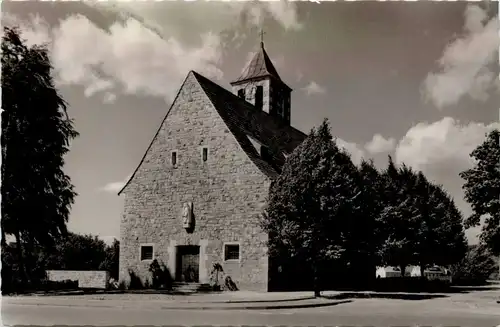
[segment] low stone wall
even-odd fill
[[[47,278],[52,281],[62,281],[67,280],[78,281],[78,288],[91,288],[106,289],[108,285],[109,277],[109,272],[105,271],[80,271],[58,270],[47,270]]]

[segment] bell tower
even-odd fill
[[[292,89],[285,84],[281,79],[267,53],[264,47],[263,36],[264,32],[260,31],[261,38],[259,47],[251,60],[237,79],[230,83],[233,89],[233,93],[244,99],[255,106],[257,110],[262,110],[266,112],[270,115],[279,119],[289,125],[291,118],[291,95]]]

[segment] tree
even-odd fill
[[[487,280],[498,268],[488,249],[482,244],[478,245],[473,245],[469,247],[463,259],[458,263],[452,266],[451,270],[453,282],[457,284],[484,284]]]
[[[431,204],[431,208],[435,211],[434,219],[437,223],[434,229],[436,242],[436,246],[432,252],[433,263],[442,266],[447,266],[455,264],[463,259],[467,251],[467,240],[465,234],[464,221],[462,213],[457,207],[452,197],[443,189],[441,185],[433,185],[434,190],[432,197],[434,204]],[[439,209],[439,205],[443,205],[444,209]]]
[[[262,227],[269,235],[268,249],[272,257],[287,255],[307,262],[313,271],[313,280],[315,297],[320,295],[321,287],[319,278],[322,268],[328,262],[341,258],[344,248],[343,234],[345,221],[342,217],[349,217],[352,212],[352,203],[355,198],[356,169],[349,156],[345,151],[341,151],[334,142],[330,133],[328,121],[326,119],[317,130],[313,130],[303,143],[288,157],[280,175],[271,185],[268,200],[268,206],[262,222]]]
[[[454,264],[461,260],[465,254],[467,246],[463,225],[463,219],[461,214],[450,195],[445,191],[441,185],[437,185],[429,182],[422,172],[417,173],[417,184],[414,190],[415,193],[417,209],[419,214],[420,223],[417,234],[416,245],[417,243],[416,252],[422,275],[426,266],[431,265],[449,265]]]
[[[385,207],[382,211],[382,217],[385,223],[386,240],[381,248],[382,256],[386,264],[400,266],[403,275],[407,265],[420,265],[422,277],[425,266],[436,265],[450,265],[462,260],[466,250],[466,240],[464,232],[462,216],[451,197],[441,186],[431,183],[422,172],[417,172],[403,164],[400,168],[396,168],[390,157],[388,167],[385,173],[386,179]]]
[[[372,161],[363,160],[358,169],[357,189],[360,194],[354,206],[355,212],[352,217],[347,218],[350,223],[346,235],[349,236],[348,241],[345,245],[349,268],[349,276],[358,284],[362,281],[369,281],[370,278],[375,278],[375,268],[381,261],[378,251],[384,240],[383,223],[380,218],[383,206],[382,195],[384,188],[382,176]]]
[[[99,265],[99,270],[104,270],[110,272],[110,277],[118,281],[119,275],[119,252],[120,242],[116,239],[114,239],[112,245],[106,247],[105,252],[105,258],[103,262]]]
[[[466,223],[467,228],[480,225],[480,218],[486,217],[480,236],[481,242],[485,244],[492,253],[497,255],[500,254],[500,140],[500,130],[494,130],[487,135],[486,140],[473,151],[470,156],[475,162],[474,167],[463,172],[460,175],[465,182],[463,186],[466,201],[471,204],[473,212],[471,216],[467,218]]]
[[[107,247],[104,241],[95,236],[89,235],[81,235],[69,232],[67,237],[59,240],[56,245],[54,251],[47,252],[46,267],[47,269],[64,270],[100,270],[102,265],[105,261],[107,256]]]
[[[388,166],[383,173],[384,185],[383,199],[384,207],[381,212],[380,218],[384,225],[383,233],[385,234],[384,241],[379,250],[379,254],[384,265],[399,266],[403,275],[403,277],[407,266],[418,262],[417,250],[418,246],[417,241],[421,222],[420,218],[420,214],[417,209],[417,199],[413,190],[417,185],[417,180],[416,173],[404,164],[398,169],[389,155],[389,161]]]
[[[67,115],[65,102],[55,89],[51,73],[52,69],[46,46],[26,46],[17,29],[5,27],[2,42],[2,134],[1,138],[2,144],[2,220],[1,224],[3,240],[7,234],[15,236],[21,273],[24,282],[28,282],[30,269],[26,269],[26,255],[32,253],[36,245],[51,246],[57,238],[65,234],[70,209],[76,194],[68,176],[63,172],[64,156],[69,151],[69,141],[79,136]]]
[[[42,281],[45,277],[45,270],[104,270],[110,272],[110,277],[118,279],[119,249],[119,241],[115,239],[112,245],[108,246],[96,236],[88,235],[81,235],[69,232],[67,237],[57,239],[55,246],[49,248],[47,247],[35,246],[34,251],[31,255],[33,262],[32,270],[29,275],[38,279],[36,281]],[[7,293],[19,290],[20,282],[19,262],[15,248],[18,244],[14,243],[2,248],[2,286],[2,293]]]

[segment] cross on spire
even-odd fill
[[[263,40],[265,32],[264,32],[262,28],[259,34],[260,34],[260,41],[262,47],[264,42]]]

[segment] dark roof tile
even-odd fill
[[[286,124],[282,121],[273,117],[261,110],[256,109],[253,105],[237,96],[201,75],[191,70],[191,72],[217,111],[245,152],[256,165],[267,177],[274,178],[279,174],[288,154],[289,154],[305,139],[306,135],[302,132]],[[164,118],[136,169],[123,187],[118,193],[119,196],[127,187],[134,178],[136,174],[149,152],[172,108],[171,107]],[[271,158],[267,160],[263,160],[260,155],[260,149],[256,149],[256,140],[258,144],[268,147],[271,152]],[[189,73],[177,94],[176,98],[183,88],[186,80],[189,76]]]
[[[237,84],[253,79],[264,77],[272,77],[277,80],[282,82],[282,81],[278,73],[268,55],[264,48],[263,42],[262,44],[261,42],[260,47],[246,67],[238,78],[230,84]]]
[[[276,118],[261,110],[256,109],[253,105],[237,96],[203,76],[195,72],[193,72],[200,85],[230,130],[239,142],[243,149],[260,170],[270,177],[273,177],[280,173],[281,168],[285,161],[285,156],[290,153],[305,139],[306,134],[287,124],[279,118]],[[249,137],[268,147],[272,154],[272,159],[267,161],[263,160]]]

